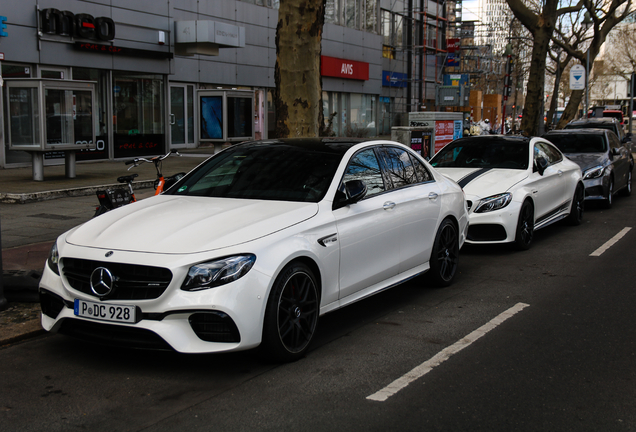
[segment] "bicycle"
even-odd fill
[[[136,173],[131,175],[121,176],[117,178],[118,183],[127,183],[127,189],[120,188],[100,190],[96,192],[99,202],[93,218],[114,209],[137,201],[132,184],[134,179],[139,176]],[[186,172],[181,172],[165,178],[162,172],[162,161],[173,154],[181,156],[176,150],[172,150],[163,156],[157,156],[147,159],[142,157],[133,159],[125,162],[126,165],[133,165],[128,170],[139,166],[143,163],[153,163],[157,173],[157,177],[153,185],[155,189],[154,195],[158,195],[171,187],[180,179],[185,176]]]

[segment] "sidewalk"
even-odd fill
[[[123,161],[96,162],[76,163],[76,178],[72,179],[65,178],[65,165],[44,166],[44,181],[38,182],[32,180],[32,171],[30,167],[0,170],[0,202],[2,206],[15,206],[28,212],[29,203],[52,200],[59,198],[85,196],[95,196],[95,191],[110,186],[123,186],[116,181],[117,177],[134,173],[140,175],[132,186],[143,195],[151,195],[156,173],[153,164],[144,164],[129,171]],[[2,276],[4,295],[8,302],[6,310],[0,312],[0,347],[24,339],[43,333],[39,323],[38,284],[53,241],[48,241],[2,248]],[[162,170],[165,175],[189,171],[214,153],[212,148],[200,148],[191,150],[178,150],[182,157],[172,156],[164,160]]]

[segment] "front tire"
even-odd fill
[[[584,190],[583,186],[579,184],[576,188],[573,198],[572,207],[569,215],[567,218],[567,223],[573,226],[577,226],[581,224],[583,218],[584,206]]]
[[[515,238],[515,245],[518,250],[526,250],[530,248],[534,234],[534,208],[532,202],[526,199],[522,205],[519,215]]]
[[[613,178],[610,177],[610,182],[609,184],[607,196],[603,202],[604,206],[604,208],[609,209],[612,207],[613,201],[613,191],[614,183]]]
[[[457,271],[459,256],[459,246],[458,231],[454,223],[450,219],[445,219],[440,226],[436,235],[430,259],[430,268],[427,274],[428,279],[432,286],[441,287],[446,287],[450,285]]]
[[[627,197],[631,195],[632,191],[632,173],[631,168],[628,173],[626,186],[622,189],[622,195]]]
[[[303,263],[295,262],[286,266],[277,277],[268,300],[266,308],[263,332],[263,346],[267,358],[272,361],[285,362],[296,361],[305,355],[316,330],[319,312],[319,304],[318,285],[311,269]]]

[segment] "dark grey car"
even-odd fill
[[[581,167],[585,189],[585,200],[602,200],[606,208],[612,207],[613,195],[620,191],[624,195],[629,196],[631,192],[632,173],[634,161],[631,153],[613,132],[605,129],[570,129],[550,131],[543,136],[554,144],[570,159],[575,162]]]

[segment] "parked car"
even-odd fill
[[[583,213],[584,187],[579,166],[565,157],[557,148],[545,139],[537,137],[528,138],[498,135],[462,138],[452,142],[439,151],[431,160],[431,165],[441,173],[456,181],[464,189],[469,205],[469,227],[467,242],[475,244],[492,243],[513,243],[521,250],[531,247],[534,231],[565,218],[574,226],[581,223]]]
[[[615,133],[621,143],[626,145],[629,150],[633,152],[633,142],[632,144],[633,137],[631,132],[626,134],[623,128],[618,120],[612,117],[603,117],[601,118],[594,118],[575,120],[568,123],[564,129],[600,128],[609,130]]]
[[[613,200],[613,195],[620,191],[628,197],[631,193],[632,172],[634,164],[633,155],[612,131],[604,129],[567,129],[547,132],[543,137],[549,140],[570,159],[575,162],[581,167],[585,189],[585,200],[602,200],[607,208],[611,207]]]
[[[603,110],[603,118],[614,118],[618,120],[622,127],[623,124],[624,126],[624,118],[623,113],[621,110],[615,109],[607,109]],[[589,110],[588,113],[588,118],[595,118],[596,114],[596,110]]]
[[[285,361],[295,360],[306,353],[317,327],[318,317],[424,273],[432,285],[449,286],[457,271],[459,250],[465,241],[468,222],[465,195],[457,184],[433,170],[427,162],[410,149],[396,142],[325,139],[257,141],[233,145],[204,162],[164,193],[105,213],[58,237],[40,283],[44,329],[99,342],[129,344],[136,347],[169,348],[186,353],[206,353],[249,349],[261,345],[272,358]]]

